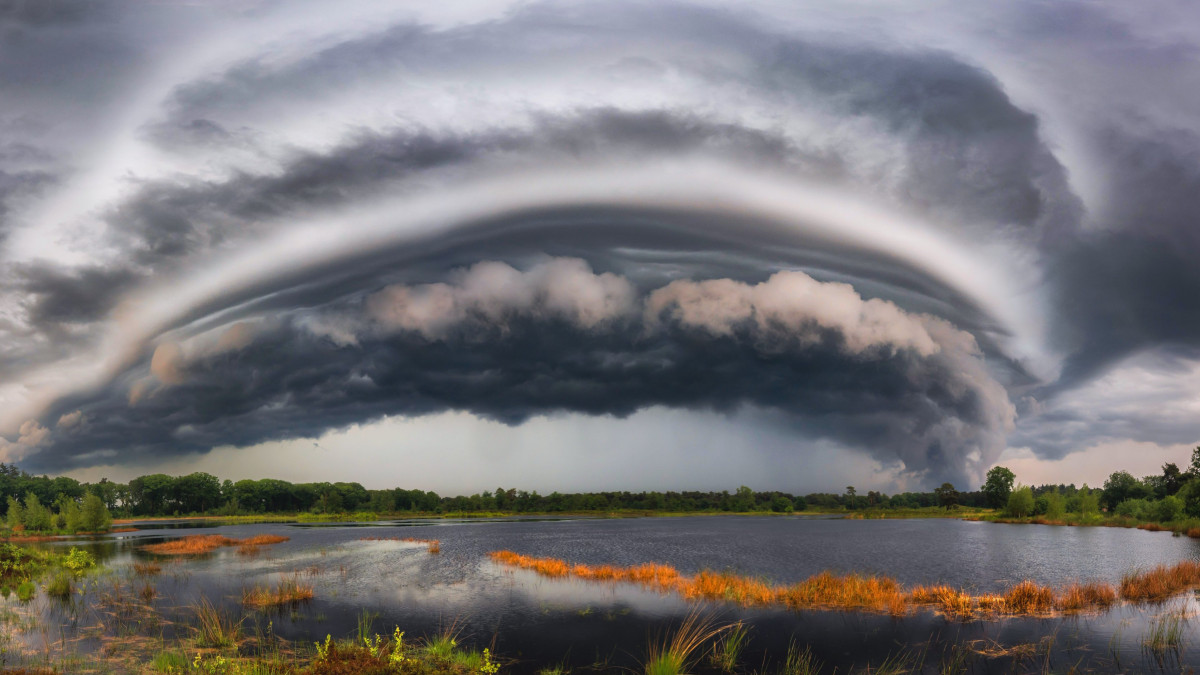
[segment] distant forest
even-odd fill
[[[88,494],[96,494],[115,517],[188,515],[199,514],[226,515],[277,513],[342,513],[368,511],[379,513],[564,512],[610,511],[723,512],[830,510],[859,510],[873,508],[915,508],[958,505],[982,508],[988,500],[982,491],[959,492],[947,484],[932,492],[909,492],[890,496],[873,490],[861,495],[851,486],[841,494],[821,493],[798,495],[776,491],[759,492],[743,486],[734,491],[549,493],[501,488],[473,495],[446,497],[435,492],[401,488],[370,490],[355,482],[292,483],[274,479],[230,481],[202,472],[179,476],[153,474],[137,477],[126,484],[104,480],[86,484],[67,477],[33,476],[12,465],[0,464],[0,499],[36,497],[43,504],[61,503],[63,498],[80,501]]]
[[[549,493],[501,488],[472,495],[447,497],[431,491],[400,488],[370,490],[355,482],[292,483],[275,479],[224,481],[210,474],[199,472],[181,476],[150,473],[122,484],[106,480],[87,484],[68,477],[33,476],[12,465],[0,463],[0,500],[16,499],[27,505],[33,496],[40,505],[81,504],[89,493],[98,497],[114,517],[194,515],[228,515],[373,512],[378,513],[477,513],[500,512],[533,513],[635,511],[686,512],[846,511],[940,507],[992,507],[1028,517],[1060,511],[1100,511],[1160,520],[1186,515],[1200,518],[1200,447],[1189,469],[1181,472],[1174,464],[1164,465],[1162,474],[1138,479],[1123,471],[1114,472],[1100,489],[1070,485],[1014,486],[1015,475],[1003,467],[993,467],[985,484],[975,491],[959,491],[949,482],[930,492],[907,492],[890,496],[873,490],[861,495],[850,485],[840,494],[822,493],[799,495],[776,491],[756,491],[744,486],[732,491]]]

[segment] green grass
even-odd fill
[[[1156,654],[1162,654],[1169,651],[1178,651],[1182,645],[1186,619],[1181,611],[1172,611],[1155,618],[1151,621],[1149,630],[1143,640],[1143,646],[1149,651]]]
[[[685,675],[694,664],[695,658],[705,643],[731,628],[731,626],[715,626],[712,621],[694,612],[689,614],[675,631],[658,640],[651,642],[647,651],[647,657],[643,664],[644,675]]]
[[[236,619],[228,612],[215,607],[207,598],[202,598],[196,606],[196,624],[193,628],[196,645],[200,647],[226,648],[235,646],[241,637],[242,619]]]
[[[164,650],[157,653],[151,661],[149,665],[155,672],[159,673],[175,675],[186,672],[192,665],[182,653],[175,651],[168,651]]]
[[[715,641],[712,651],[712,662],[724,672],[731,673],[736,669],[744,649],[749,641],[749,629],[743,622],[738,622],[729,628],[722,637]]]
[[[822,665],[812,654],[811,647],[806,645],[802,651],[793,639],[789,644],[783,667],[780,675],[818,675],[822,669]]]
[[[64,599],[69,598],[73,591],[73,577],[71,573],[67,571],[59,571],[54,574],[47,583],[45,587],[45,591],[49,596],[60,599]]]
[[[24,602],[30,601],[36,593],[37,586],[33,581],[28,579],[21,582],[16,588],[16,593],[19,601]]]

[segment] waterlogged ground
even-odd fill
[[[980,592],[1001,590],[1025,577],[1056,588],[1076,579],[1116,582],[1129,570],[1200,557],[1200,541],[1141,530],[1012,525],[934,519],[873,521],[778,517],[693,517],[653,519],[545,519],[393,522],[362,524],[252,525],[179,529],[157,523],[135,532],[42,545],[88,547],[108,568],[87,581],[67,604],[41,594],[28,604],[9,596],[2,611],[7,638],[2,655],[6,663],[35,663],[43,654],[120,652],[122,640],[166,640],[189,633],[188,625],[201,598],[247,615],[246,632],[266,631],[299,643],[353,634],[362,612],[373,613],[376,631],[387,634],[397,624],[412,638],[454,627],[462,642],[489,647],[510,660],[502,672],[525,673],[564,663],[574,671],[636,669],[650,641],[680,621],[696,605],[631,586],[549,579],[492,564],[485,554],[501,549],[589,564],[667,563],[690,575],[703,569],[729,570],[782,583],[795,582],[826,569],[886,574],[906,585],[942,582]],[[1101,672],[1176,672],[1200,661],[1200,605],[1190,596],[1153,608],[1122,606],[1098,616],[960,622],[925,611],[902,618],[861,613],[746,610],[730,605],[706,605],[706,611],[719,621],[747,621],[752,639],[742,658],[744,672],[776,672],[791,643],[809,647],[828,672],[846,673],[903,659],[932,673],[953,659],[974,672],[1066,672],[1071,668]],[[177,559],[147,554],[141,547],[191,533],[242,537],[279,533],[291,539],[248,556],[226,547],[206,556]],[[283,612],[255,613],[241,609],[241,590],[294,575],[315,588],[314,600]],[[424,545],[394,541],[363,541],[364,537],[416,537],[440,540],[440,554],[430,554]],[[134,562],[162,562],[163,573],[143,580],[131,574]]]

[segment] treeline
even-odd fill
[[[230,481],[202,472],[179,476],[152,474],[138,477],[125,484],[104,480],[87,484],[65,477],[32,476],[11,465],[0,464],[0,499],[14,498],[26,502],[32,495],[40,505],[63,504],[65,499],[82,505],[86,495],[94,495],[110,514],[120,517],[191,515],[244,515],[274,513],[351,513],[361,511],[380,513],[468,513],[497,512],[536,513],[606,511],[727,512],[827,510],[856,510],[872,508],[915,508],[952,505],[981,506],[986,502],[982,492],[957,492],[948,484],[932,492],[889,495],[871,491],[861,495],[851,486],[843,494],[819,493],[799,495],[776,491],[755,491],[744,485],[735,491],[549,493],[502,488],[472,495],[445,497],[434,492],[401,488],[370,490],[355,482],[294,483],[275,479]]]
[[[1004,467],[995,467],[989,472],[988,481],[981,489],[991,497],[991,506],[1002,507],[1006,515],[1019,518],[1043,517],[1049,520],[1058,520],[1069,514],[1087,517],[1101,513],[1139,521],[1166,523],[1186,518],[1200,518],[1200,446],[1193,451],[1189,468],[1181,471],[1176,463],[1164,463],[1161,473],[1138,478],[1126,471],[1112,472],[1101,488],[1091,489],[1085,484],[1080,488],[1070,485],[1013,486],[1013,473]]]

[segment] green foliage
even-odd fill
[[[10,495],[7,499],[7,511],[6,520],[9,527],[15,529],[19,526],[24,528],[24,508],[20,501],[14,496]]]
[[[73,575],[67,571],[59,571],[52,576],[45,586],[45,590],[48,595],[55,598],[64,599],[69,597],[73,590]]]
[[[112,516],[102,500],[98,495],[90,493],[84,497],[80,513],[79,527],[81,531],[96,532],[106,531],[111,528]]]
[[[1100,498],[1100,504],[1110,511],[1114,510],[1121,502],[1130,499],[1146,498],[1151,495],[1151,490],[1126,471],[1118,471],[1111,474],[1104,484],[1102,494]]]
[[[1064,497],[1056,490],[1050,490],[1041,497],[1045,500],[1044,514],[1048,519],[1059,520],[1063,518],[1066,510]]]
[[[1076,510],[1082,517],[1087,518],[1097,515],[1099,511],[1100,495],[1100,491],[1089,489],[1085,483],[1077,494]]]
[[[1008,497],[1006,509],[1008,515],[1015,517],[1024,517],[1032,515],[1035,505],[1031,487],[1023,486],[1012,492]]]
[[[1127,518],[1145,521],[1154,519],[1154,509],[1149,501],[1142,499],[1128,499],[1118,504],[1114,511],[1116,515]]]
[[[96,563],[95,557],[88,551],[72,547],[62,561],[62,565],[76,575],[80,574],[89,569],[95,567]]]
[[[48,531],[52,529],[52,514],[50,510],[42,504],[39,498],[33,492],[28,492],[24,500],[24,514],[23,523],[26,529],[32,531]]]
[[[28,579],[21,582],[16,588],[16,593],[19,601],[24,602],[30,601],[36,593],[36,584],[31,580]]]
[[[1168,496],[1157,502],[1155,510],[1155,519],[1161,522],[1168,522],[1176,520],[1183,515],[1184,507],[1184,502],[1175,496]]]
[[[778,513],[790,513],[795,509],[792,501],[781,495],[774,498],[771,503],[771,511]]]
[[[985,483],[981,488],[989,507],[994,508],[1003,508],[1008,502],[1015,479],[1015,474],[1006,467],[996,466],[988,471]]]
[[[189,665],[185,656],[179,652],[173,651],[159,651],[150,662],[150,666],[155,672],[167,675],[180,675],[186,671]]]
[[[946,482],[933,491],[937,496],[940,505],[944,508],[949,509],[959,503],[960,495],[951,483]]]

